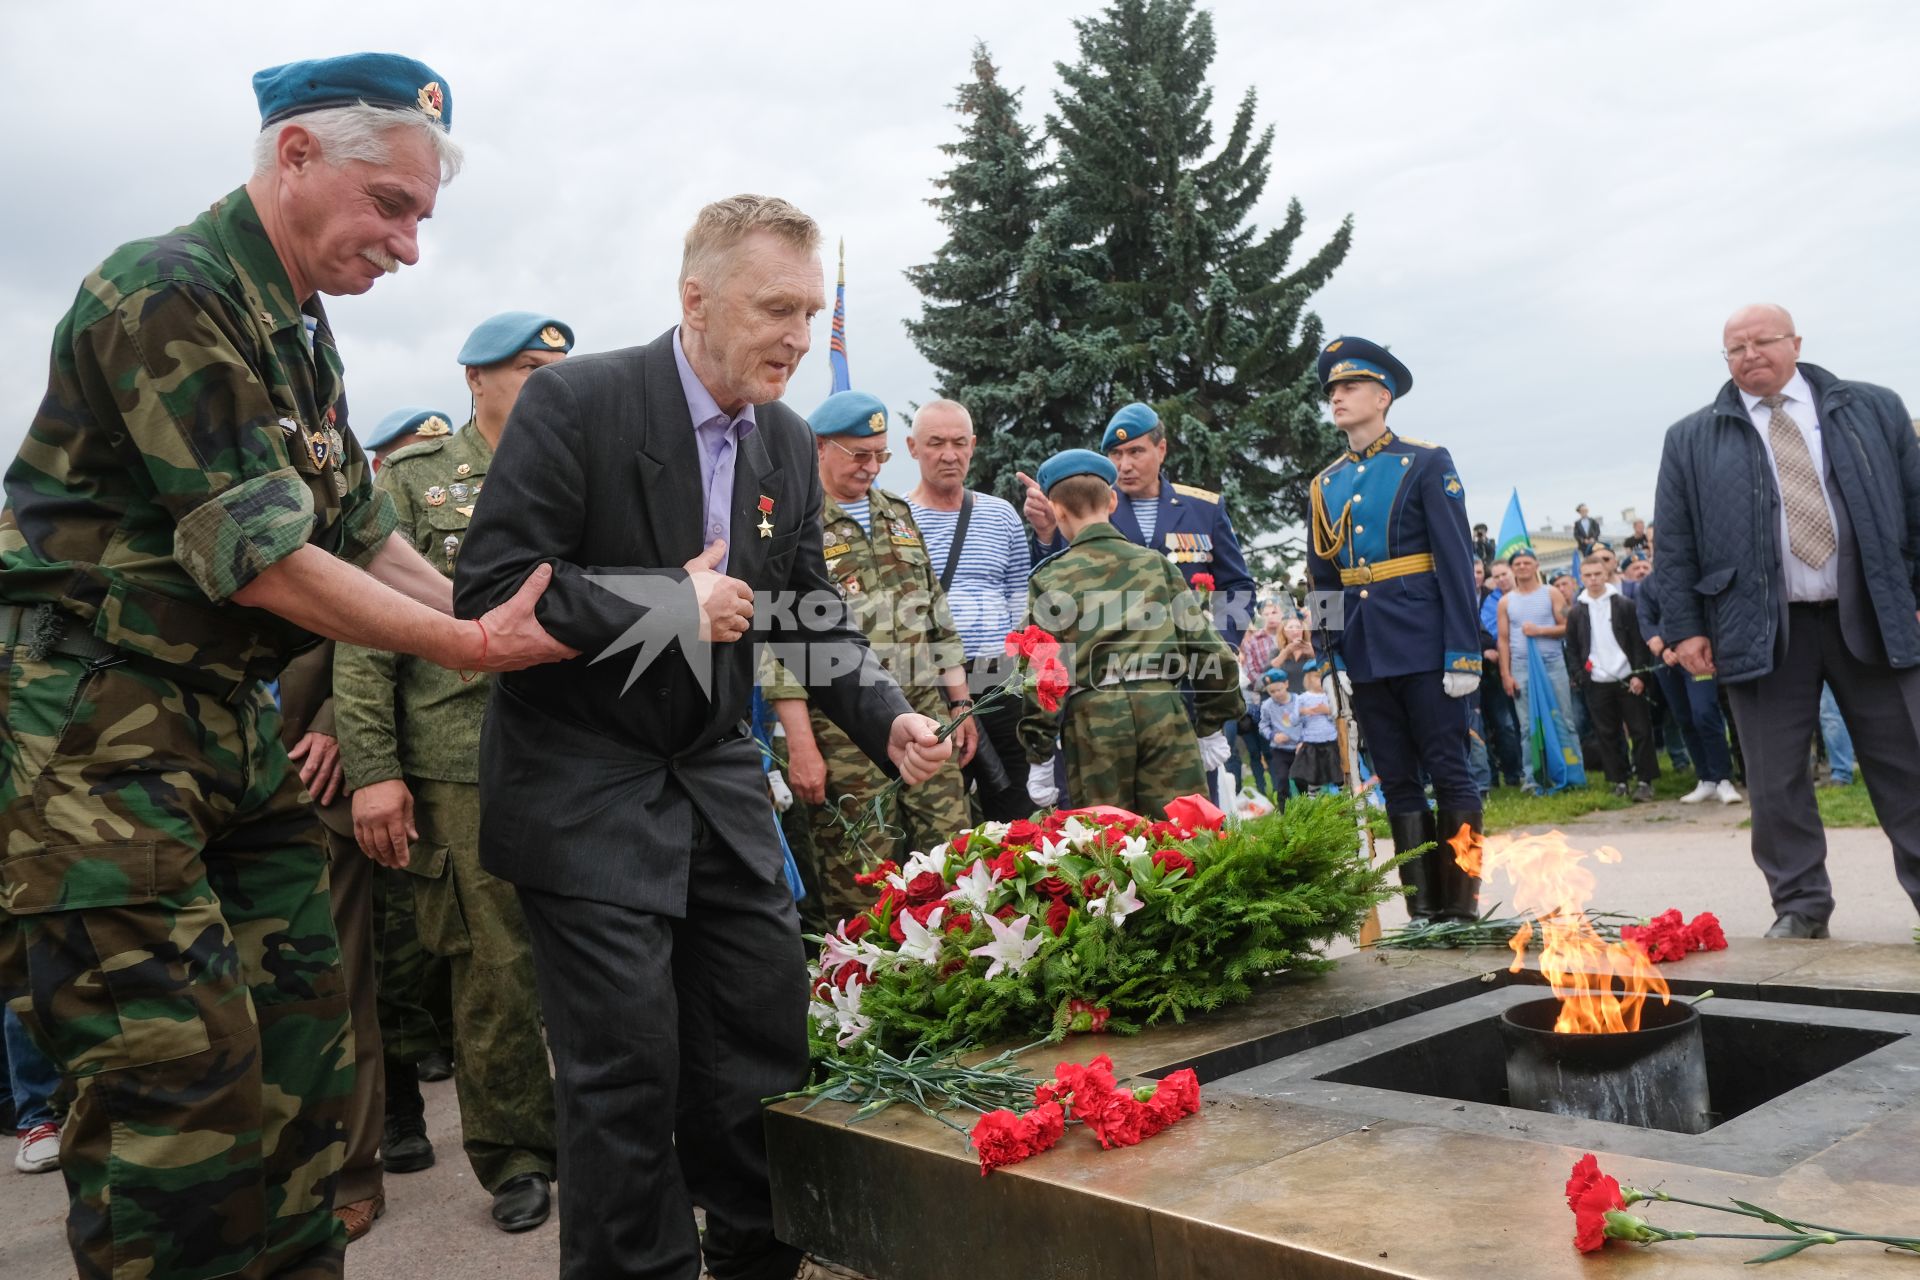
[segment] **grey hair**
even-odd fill
[[[914,429],[917,430],[921,417],[931,410],[937,410],[956,413],[964,423],[970,435],[974,433],[974,424],[970,413],[964,405],[955,400],[947,398],[935,398],[921,405],[914,418]]]
[[[281,130],[290,125],[299,125],[315,138],[324,159],[332,166],[355,160],[374,165],[385,165],[391,157],[386,135],[394,128],[420,129],[431,141],[439,163],[442,184],[451,182],[463,165],[463,152],[444,127],[414,110],[388,109],[359,103],[303,113],[267,126],[256,137],[253,146],[253,173],[258,176],[272,172]]]

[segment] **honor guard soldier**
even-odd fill
[[[1340,693],[1347,694],[1384,792],[1395,847],[1402,852],[1430,842],[1437,846],[1401,868],[1402,881],[1413,888],[1409,914],[1416,921],[1477,918],[1478,881],[1459,869],[1451,841],[1466,827],[1477,842],[1482,826],[1480,799],[1468,766],[1468,698],[1480,690],[1481,665],[1471,538],[1462,483],[1445,448],[1395,435],[1385,424],[1388,407],[1411,390],[1412,376],[1402,362],[1372,341],[1344,336],[1329,343],[1318,360],[1318,376],[1349,447],[1312,484],[1308,567],[1324,644],[1330,649]],[[1433,785],[1439,814],[1429,807],[1420,779],[1423,768]]]
[[[478,1183],[493,1195],[492,1217],[504,1231],[526,1230],[547,1220],[555,1158],[553,1093],[538,1012],[526,925],[513,887],[479,866],[479,741],[492,681],[376,650],[343,644],[334,663],[335,713],[358,841],[369,857],[389,868],[402,868],[411,887],[419,945],[451,967],[455,1078],[464,1147]],[[516,310],[480,323],[458,354],[472,398],[474,416],[455,433],[432,433],[438,419],[429,416],[415,430],[426,437],[391,454],[375,483],[394,500],[401,534],[450,580],[495,452],[523,383],[536,369],[564,358],[575,342],[571,328],[549,315]],[[433,1157],[417,1127],[417,1084],[405,1077],[392,1090],[405,1105],[390,1105],[390,1147],[407,1154],[395,1171],[424,1167]],[[389,1077],[406,1066],[389,1059]]]
[[[828,571],[880,662],[899,684],[914,710],[942,721],[971,706],[961,641],[907,500],[873,485],[886,458],[887,409],[877,397],[856,390],[831,395],[810,415],[823,490],[823,556]],[[807,925],[824,930],[869,905],[873,894],[855,883],[854,876],[905,851],[926,849],[971,825],[961,768],[972,753],[977,728],[969,717],[954,734],[955,756],[925,783],[900,792],[895,811],[884,816],[887,830],[867,837],[867,848],[848,848],[840,819],[853,820],[890,780],[837,725],[809,705],[804,684],[783,664],[808,657],[778,653],[761,663],[763,690],[787,736],[789,781],[796,796],[809,805],[812,852],[801,860],[807,895],[800,904]]]

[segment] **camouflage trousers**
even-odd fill
[[[808,807],[809,840],[806,851],[794,850],[808,893],[798,904],[807,931],[831,930],[838,921],[872,904],[875,891],[855,884],[855,875],[884,860],[902,861],[908,852],[925,850],[973,824],[958,763],[951,760],[924,784],[900,790],[884,816],[884,824],[869,830],[857,848],[850,846],[841,818],[852,823],[892,781],[837,727],[817,712],[811,716],[816,743],[825,761],[827,805]],[[919,711],[944,718],[944,707],[929,711],[922,697],[909,697]]]
[[[60,1160],[70,1197],[68,1240],[82,1279],[341,1276],[345,1234],[331,1214],[353,1079],[352,1047],[320,825],[280,740],[279,712],[261,687],[226,702],[121,662],[36,661],[10,652],[0,754],[0,899],[15,925],[0,971],[10,1002],[59,1065],[70,1104]]]
[[[479,788],[473,784],[410,779],[420,840],[413,845],[407,870],[413,879],[420,941],[431,954],[446,958],[451,970],[455,1076],[465,1151],[479,1183],[491,1192],[518,1175],[535,1171],[551,1178],[556,1170],[555,1118],[552,1077],[539,1014],[527,927],[514,886],[487,873],[479,864]]]
[[[1181,691],[1169,682],[1153,681],[1076,692],[1067,707],[1061,734],[1067,775],[1067,800],[1078,806],[1110,804],[1144,816],[1160,817],[1167,803],[1184,795],[1207,793],[1207,779],[1195,732]]]
[[[416,878],[405,871],[375,865],[373,898],[375,964],[378,1022],[387,1059],[412,1065],[434,1050],[453,1051],[453,1023],[450,962],[426,949],[421,942],[416,914]]]

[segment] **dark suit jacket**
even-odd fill
[[[521,886],[673,915],[683,914],[695,807],[714,835],[768,882],[781,875],[782,859],[757,747],[743,730],[755,677],[755,641],[805,642],[814,674],[806,678],[812,701],[884,770],[891,723],[910,706],[873,657],[825,571],[821,538],[822,495],[812,433],[803,419],[778,402],[756,408],[757,429],[740,443],[734,483],[727,572],[756,591],[754,630],[747,641],[711,647],[711,696],[704,695],[677,640],[636,675],[632,647],[597,659],[649,610],[588,579],[588,575],[642,576],[678,584],[704,543],[698,447],[668,332],[646,346],[572,358],[535,371],[517,400],[457,564],[456,611],[472,618],[510,598],[534,567],[551,563],[555,576],[537,608],[542,625],[581,657],[499,677],[480,741],[481,861],[490,872]],[[805,596],[813,607],[771,607],[761,593]],[[771,500],[771,537],[758,536],[764,498]]]
[[[1610,612],[1612,634],[1626,656],[1632,672],[1645,674],[1654,664],[1654,659],[1642,637],[1636,602],[1623,591],[1613,596]],[[1569,674],[1574,685],[1584,685],[1588,678],[1587,668],[1592,646],[1590,610],[1582,601],[1585,595],[1584,589],[1568,609],[1564,643]]]

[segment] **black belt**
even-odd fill
[[[18,647],[28,658],[39,661],[54,655],[74,658],[92,665],[109,665],[121,661],[192,689],[211,694],[227,702],[234,702],[256,684],[250,677],[234,683],[203,671],[131,653],[95,636],[80,618],[50,603],[32,605],[0,604],[0,647],[9,653]]]

